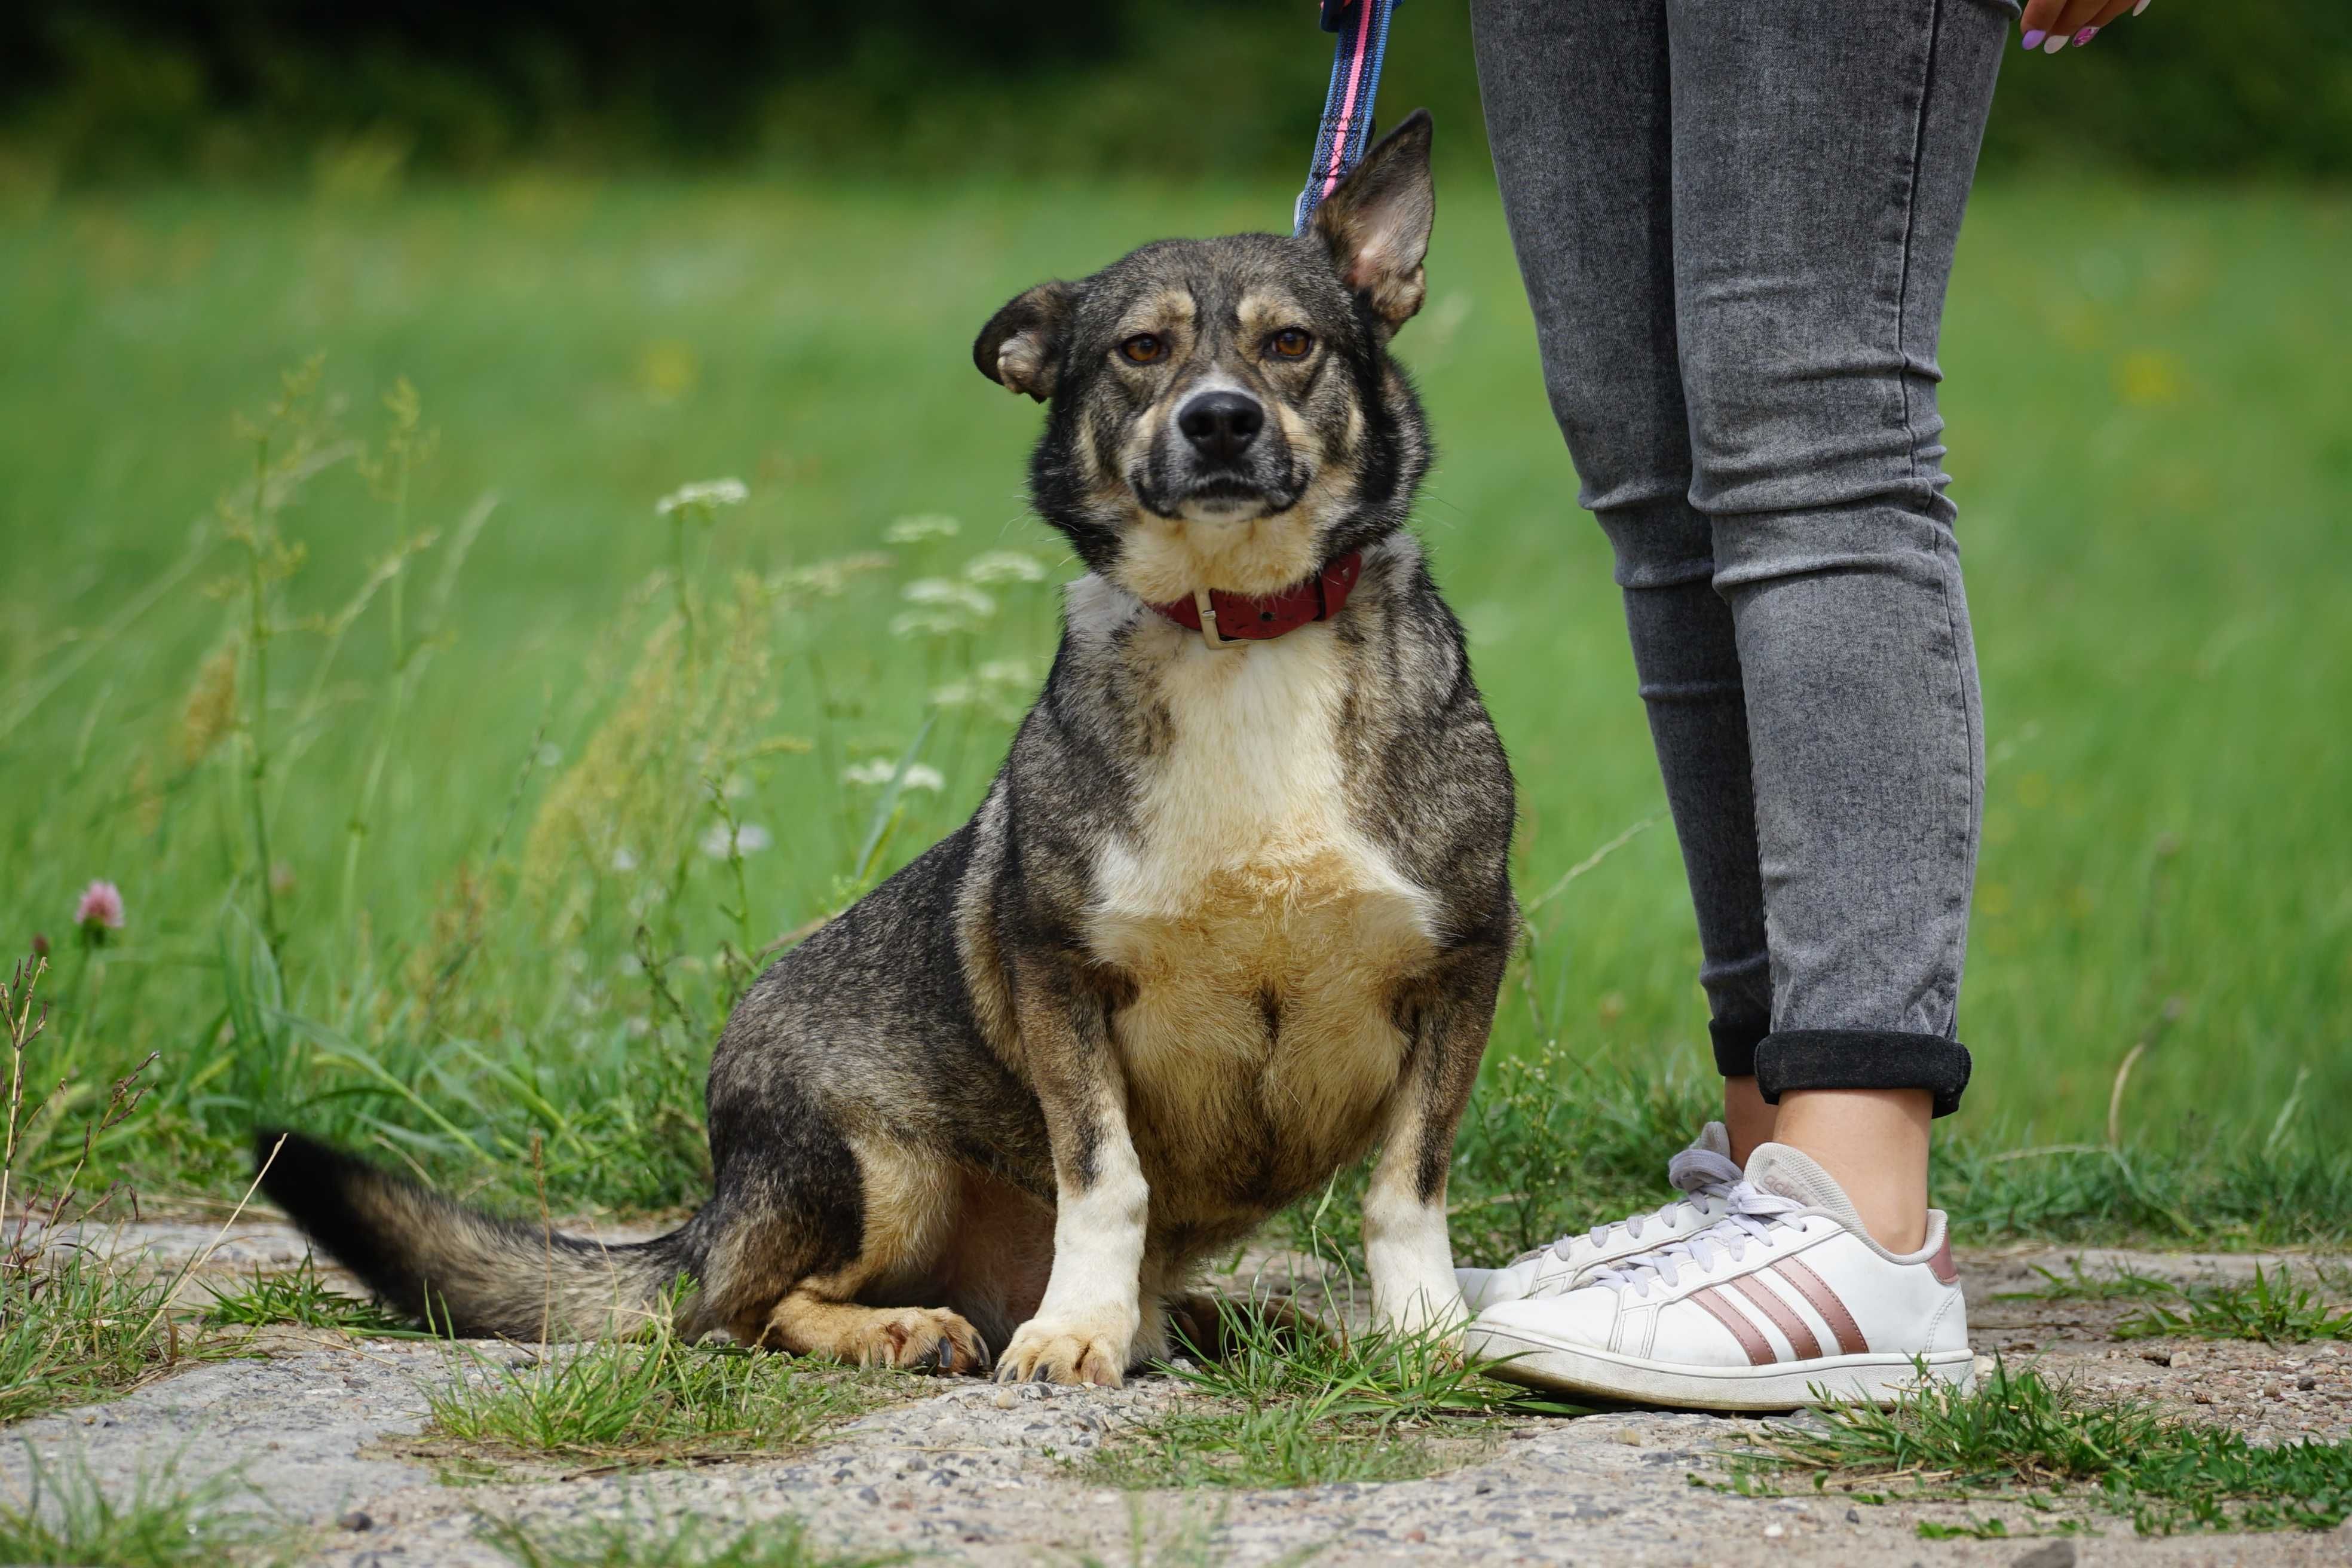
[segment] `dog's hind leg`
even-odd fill
[[[870,1305],[871,1300],[942,1300],[942,1264],[961,1184],[960,1172],[933,1154],[868,1140],[851,1140],[862,1189],[862,1233],[856,1257],[843,1267],[798,1279],[768,1309],[754,1338],[772,1348],[856,1364],[976,1373],[987,1371],[991,1358],[986,1344],[966,1319],[941,1305]]]
[[[761,1342],[778,1349],[866,1366],[886,1366],[978,1374],[987,1371],[991,1358],[977,1331],[961,1315],[943,1308],[877,1308],[840,1300],[836,1281],[809,1281],[787,1295],[771,1312]]]

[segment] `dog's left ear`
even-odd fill
[[[1426,110],[1416,110],[1368,153],[1360,164],[1315,211],[1311,226],[1324,239],[1342,279],[1351,289],[1369,295],[1374,311],[1391,333],[1421,309],[1426,291],[1423,262],[1433,221],[1434,205],[1430,162],[1433,123]]]
[[[1069,283],[1056,280],[1037,285],[1013,299],[993,315],[974,342],[973,359],[982,374],[1013,392],[1044,402],[1052,395],[1057,377],[1068,321],[1077,290]]]

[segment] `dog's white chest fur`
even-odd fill
[[[1139,1121],[1191,1123],[1204,1157],[1248,1157],[1223,1133],[1247,1125],[1298,1152],[1356,1141],[1392,1084],[1407,1047],[1390,1005],[1399,980],[1423,966],[1436,949],[1430,899],[1349,821],[1338,737],[1345,670],[1328,629],[1316,626],[1242,651],[1186,647],[1165,666],[1160,687],[1174,734],[1140,789],[1134,833],[1100,858],[1087,940],[1097,955],[1134,979],[1138,993],[1117,1017],[1115,1033]]]

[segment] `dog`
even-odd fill
[[[1507,873],[1515,785],[1471,674],[1464,637],[1404,524],[1432,454],[1423,411],[1389,344],[1422,304],[1433,205],[1430,117],[1418,111],[1380,143],[1316,212],[1309,232],[1152,243],[1083,280],[1042,282],[997,310],[973,346],[981,374],[1049,407],[1029,471],[1034,509],[1066,538],[1088,574],[1068,587],[1058,656],[976,816],[766,969],[736,1006],[717,1045],[707,1091],[715,1195],[677,1231],[612,1247],[474,1213],[353,1157],[289,1131],[257,1135],[267,1194],[388,1303],[458,1336],[595,1337],[670,1310],[680,1331],[853,1363],[1109,1386],[1160,1356],[1202,1305],[1187,1286],[1202,1262],[1378,1146],[1361,1216],[1374,1316],[1384,1326],[1441,1332],[1466,1317],[1452,1270],[1444,1203],[1453,1142],[1484,1050],[1518,916]]]

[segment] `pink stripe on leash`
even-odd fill
[[[1373,0],[1356,0],[1360,14],[1359,35],[1355,55],[1351,62],[1348,90],[1343,102],[1333,145],[1333,163],[1318,201],[1328,198],[1342,176],[1345,143],[1349,126],[1355,111]]]

